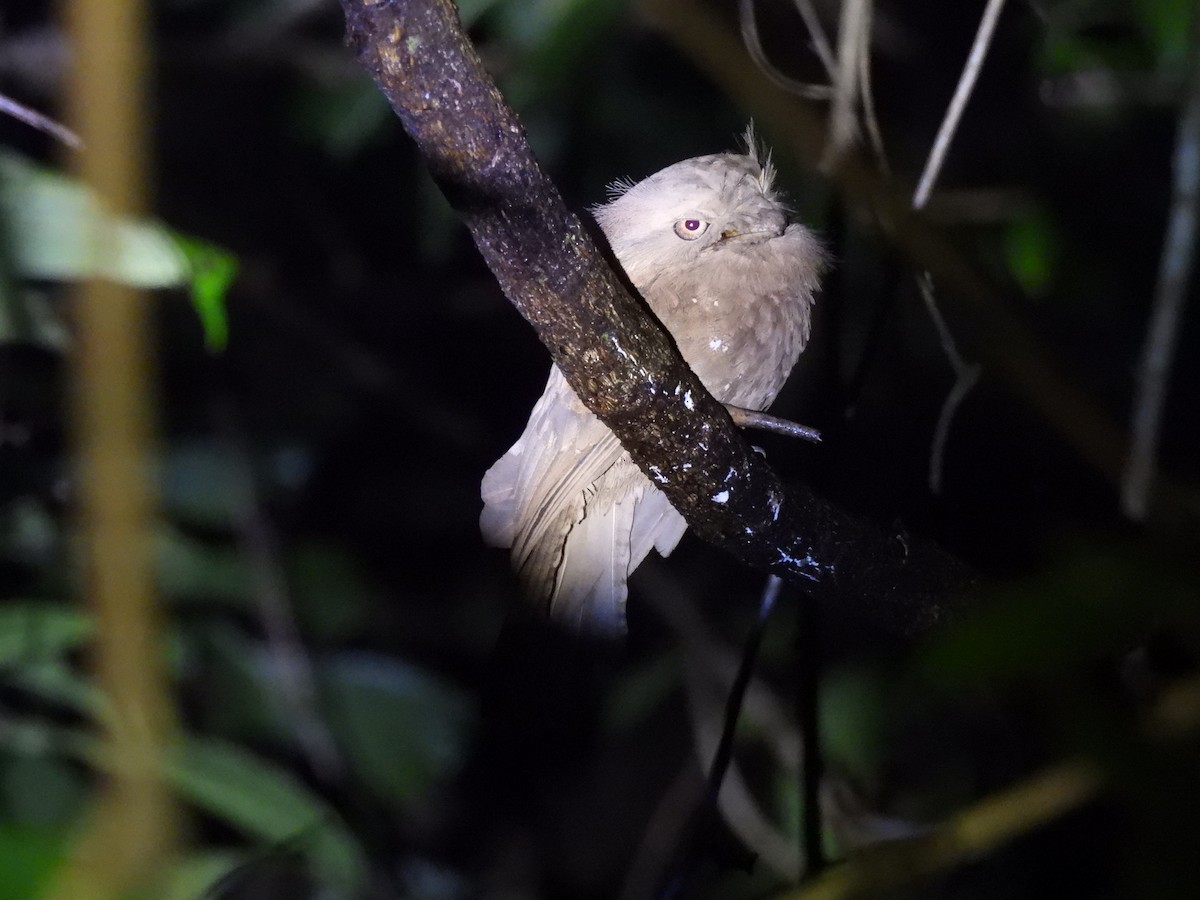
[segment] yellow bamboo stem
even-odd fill
[[[70,860],[58,874],[47,896],[84,900],[147,895],[169,857],[174,832],[171,797],[162,778],[172,719],[164,668],[164,649],[151,571],[152,503],[149,486],[153,408],[147,350],[146,296],[123,285],[92,279],[79,285],[75,307],[77,338],[74,354],[74,417],[83,548],[83,585],[97,623],[93,657],[95,677],[110,701],[104,752],[112,767],[100,784],[88,819]],[[144,12],[140,0],[66,0],[66,19],[75,61],[70,84],[70,119],[86,148],[76,156],[76,170],[110,213],[135,214],[144,209],[146,163],[143,80],[145,51]],[[104,256],[111,234],[93,234],[93,250]]]

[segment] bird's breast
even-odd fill
[[[673,336],[682,355],[706,387],[719,401],[748,408],[763,408],[771,402],[781,388],[807,340],[812,295],[807,283],[787,279],[774,257],[782,248],[771,248],[773,241],[730,249],[739,251],[720,257],[726,248],[715,248],[703,264],[675,278],[658,277],[643,295]]]

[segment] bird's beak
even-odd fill
[[[731,228],[722,231],[720,238],[722,241],[729,240],[748,240],[755,239],[759,240],[777,237],[784,232],[780,229],[770,228],[744,232]]]

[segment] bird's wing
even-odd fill
[[[486,541],[496,546],[512,546],[513,566],[532,601],[546,606],[553,617],[577,629],[602,634],[624,632],[627,576],[655,546],[666,556],[682,536],[687,524],[630,460],[612,432],[579,402],[556,366],[520,440],[483,476],[481,528]]]

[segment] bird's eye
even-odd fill
[[[685,240],[693,240],[699,237],[707,230],[709,223],[703,220],[692,218],[678,220],[674,226],[674,230],[677,236]]]

